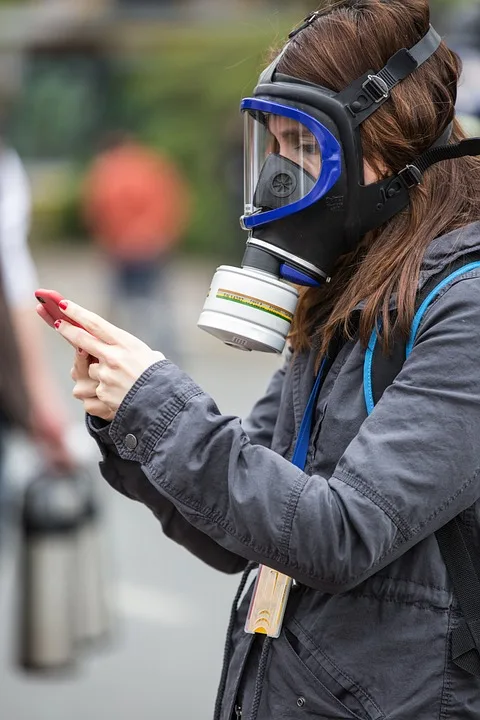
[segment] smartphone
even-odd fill
[[[43,305],[46,311],[52,320],[52,324],[57,320],[65,320],[73,325],[84,329],[80,324],[65,316],[58,304],[64,299],[61,294],[55,291],[46,289],[38,289],[35,293],[36,300]]]

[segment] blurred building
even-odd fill
[[[81,166],[96,152],[102,134],[124,120],[118,108],[118,95],[123,92],[117,69],[138,58],[146,48],[155,49],[162,45],[161,33],[170,32],[170,28],[181,29],[202,26],[210,31],[215,24],[222,23],[231,29],[241,25],[255,28],[257,13],[269,18],[268,27],[274,32],[271,9],[289,8],[287,0],[164,0],[5,0],[0,5],[0,121],[5,114],[8,119],[7,131],[10,142],[18,149],[27,166],[33,182],[34,204],[42,208],[41,215],[48,215],[48,206],[72,185],[72,165]],[[295,9],[295,14],[301,15],[304,9],[301,2]],[[39,224],[35,215],[35,228]]]
[[[24,68],[32,54],[57,50],[59,54],[81,48],[101,47],[122,37],[122,29],[131,31],[132,23],[136,25],[132,33],[142,33],[142,27],[169,22],[187,24],[247,18],[257,11],[288,8],[289,0],[197,0],[16,0],[0,5],[0,95],[18,90]],[[308,3],[298,2],[295,11],[300,16]]]
[[[21,138],[21,128],[14,128],[27,156],[45,157],[62,155],[62,145],[69,154],[76,139],[80,142],[93,132],[98,118],[92,116],[102,111],[101,97],[106,70],[105,57],[112,53],[142,44],[143,38],[159,26],[170,23],[186,25],[195,23],[232,18],[263,4],[254,0],[230,0],[226,3],[222,0],[32,0],[28,2],[17,2],[0,6],[0,104],[11,103],[21,93],[30,104],[28,117],[39,112],[38,123],[41,127],[42,142],[38,144],[29,122],[28,132],[31,138]],[[54,104],[57,115],[56,123],[46,122]],[[61,104],[54,103],[54,97],[62,98]]]

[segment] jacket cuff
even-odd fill
[[[101,452],[104,459],[108,456],[108,450],[111,450],[115,448],[114,444],[109,435],[109,430],[111,423],[105,421],[100,418],[86,414],[85,419],[85,423],[89,434],[96,442]]]
[[[122,459],[145,464],[159,440],[176,417],[193,397],[204,394],[201,388],[185,373],[169,360],[162,360],[149,367],[136,382],[123,401],[108,429],[109,436],[116,448],[117,453]],[[102,428],[99,432],[104,433]]]
[[[108,438],[108,431],[112,421],[107,421],[95,416],[93,416],[87,413],[85,418],[86,422],[87,429],[92,436],[98,436]]]

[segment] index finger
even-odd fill
[[[69,300],[64,300],[60,305],[61,310],[66,317],[78,323],[86,331],[100,340],[108,344],[119,344],[124,338],[127,333],[109,322],[100,316]],[[82,348],[89,349],[81,345]]]
[[[76,348],[80,348],[90,355],[99,359],[105,359],[105,351],[110,347],[109,344],[104,342],[82,328],[72,325],[67,320],[63,321],[59,320],[55,322],[55,330]]]
[[[56,329],[54,320],[51,315],[47,312],[43,304],[38,304],[36,308],[37,313],[51,328]],[[76,346],[72,345],[74,348]]]

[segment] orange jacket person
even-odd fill
[[[107,150],[101,153],[95,162],[87,178],[85,193],[85,216],[89,227],[100,246],[104,248],[111,257],[126,261],[149,260],[170,250],[180,239],[186,227],[189,216],[189,200],[187,188],[174,164],[159,154],[142,146],[126,136],[119,136],[114,138]]]
[[[187,186],[174,164],[159,153],[144,147],[127,136],[116,134],[95,161],[86,179],[84,195],[84,213],[86,221],[95,241],[107,256],[113,276],[110,316],[113,321],[127,329],[134,330],[147,342],[154,346],[167,342],[171,352],[178,358],[177,348],[173,347],[174,325],[165,287],[165,266],[175,245],[179,243],[188,223],[190,199]],[[161,317],[162,323],[155,319]]]

